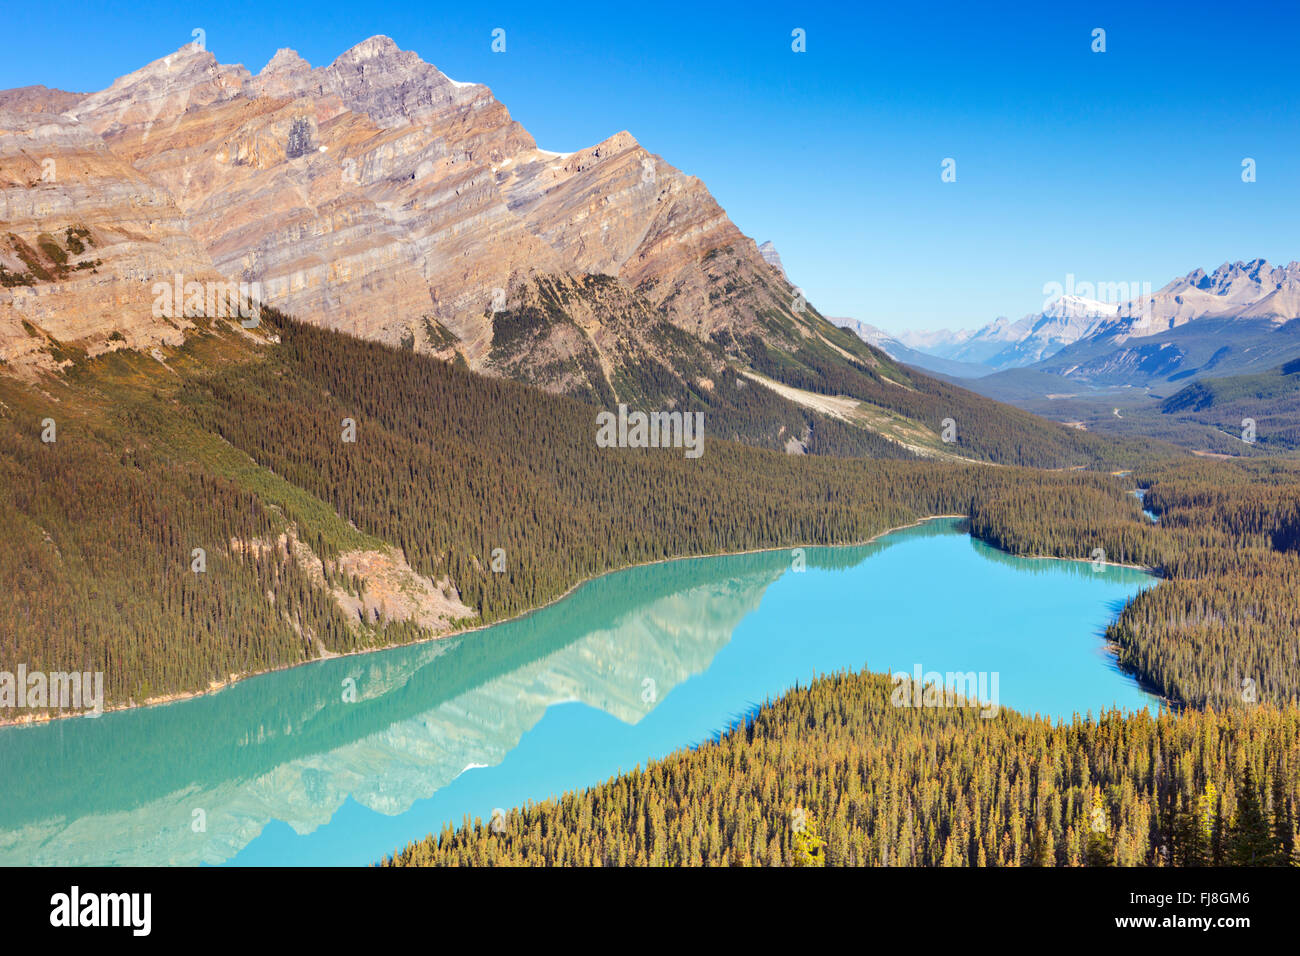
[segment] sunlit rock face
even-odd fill
[[[181,274],[193,280],[221,280],[204,245],[193,236],[170,191],[127,162],[88,127],[66,116],[33,108],[22,112],[0,110],[0,357],[8,368],[22,373],[66,362],[55,343],[75,344],[92,354],[118,347],[147,349],[166,344],[179,344],[188,325],[182,310],[172,317],[154,317],[152,283]]]
[[[386,37],[372,37],[316,69],[291,50],[280,50],[257,75],[191,45],[119,79],[106,90],[86,95],[21,90],[0,96],[30,109],[67,111],[50,121],[113,167],[88,178],[69,168],[67,184],[105,207],[102,226],[113,224],[109,196],[128,197],[118,227],[151,239],[169,255],[100,270],[103,282],[126,280],[128,264],[148,278],[211,268],[230,279],[259,284],[262,300],[307,321],[450,358],[458,352],[475,368],[510,375],[493,356],[494,316],[522,302],[543,278],[563,282],[591,274],[615,278],[651,315],[707,339],[717,333],[763,331],[763,316],[790,310],[791,287],[729,219],[702,183],[647,151],[626,131],[572,154],[546,152],[483,85],[455,81]],[[24,229],[55,227],[87,215],[67,204]],[[128,301],[123,322],[148,325]],[[529,362],[553,365],[556,355],[544,349]],[[153,215],[138,229],[141,205]]]
[[[35,113],[58,114],[71,108],[85,98],[84,94],[48,88],[42,85],[34,85],[4,91],[0,91],[0,111],[20,113]]]

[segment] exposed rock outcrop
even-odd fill
[[[188,323],[181,314],[171,318],[154,318],[152,283],[180,274],[199,280],[221,280],[205,248],[192,236],[170,193],[112,151],[92,130],[66,116],[33,112],[0,112],[0,359],[17,371],[59,364],[57,343],[76,344],[92,353],[118,347],[147,348],[179,342]]]
[[[207,270],[260,286],[263,301],[309,321],[450,356],[457,351],[475,368],[501,373],[492,361],[493,315],[541,277],[613,276],[653,312],[700,337],[758,331],[774,312],[789,312],[792,291],[696,178],[684,175],[623,131],[592,147],[564,155],[542,150],[484,85],[456,82],[386,37],[373,37],[347,51],[326,67],[313,68],[292,50],[280,50],[256,76],[191,44],[118,80],[107,89],[72,100],[57,128],[114,168],[82,177],[83,166],[70,166],[61,187],[99,205],[76,217],[98,235],[119,217],[117,229],[168,251],[146,262],[104,258],[103,282],[139,283]],[[149,320],[117,292],[114,308],[135,345]],[[41,314],[69,335],[72,323],[99,335],[105,321],[55,317],[49,309]],[[154,213],[141,224],[135,207],[112,210],[119,194]],[[44,219],[12,220],[9,230],[44,228]],[[14,149],[35,132],[32,126],[14,133]]]

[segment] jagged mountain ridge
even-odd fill
[[[1264,259],[1258,258],[1247,262],[1224,263],[1208,275],[1201,267],[1172,281],[1152,295],[1148,305],[1134,300],[1121,306],[1116,320],[1096,330],[1095,335],[1107,335],[1122,341],[1126,338],[1143,337],[1176,328],[1189,322],[1206,318],[1264,319],[1280,324],[1300,316],[1300,262],[1293,261],[1284,267],[1273,267]]]
[[[989,372],[1030,365],[1087,336],[1100,325],[1117,314],[1117,307],[1093,299],[1066,293],[1046,305],[1042,311],[1030,314],[1014,322],[1002,316],[978,330],[903,331],[895,337],[900,344],[924,355],[973,366],[985,366]],[[938,371],[949,373],[949,369],[924,365]]]
[[[144,349],[167,362],[197,317],[213,315],[178,292],[170,314],[151,295],[176,281],[239,282],[238,292],[309,323],[451,361],[595,404],[708,411],[710,434],[793,453],[909,458],[921,448],[960,458],[1058,466],[1080,464],[1111,452],[1063,430],[915,373],[861,339],[830,324],[734,224],[701,183],[648,152],[626,132],[568,155],[542,150],[484,85],[456,82],[386,37],[373,37],[319,69],[283,49],[256,75],[191,44],[92,93],[25,92],[8,97],[29,111],[0,113],[0,129],[16,129],[0,183],[0,201],[29,211],[4,227],[16,240],[0,295],[0,357],[7,371],[29,378],[117,349]],[[66,127],[105,156],[105,176],[88,182],[71,148],[48,148],[56,175],[48,177],[30,147],[32,130]],[[948,417],[964,423],[956,448],[945,448],[938,435]]]
[[[896,338],[903,345],[934,357],[980,363],[998,371],[1030,367],[1087,381],[1115,384],[1140,384],[1199,371],[1212,356],[1201,356],[1193,365],[1185,335],[1166,335],[1199,322],[1192,335],[1213,334],[1221,339],[1214,351],[1214,365],[1224,361],[1232,351],[1260,351],[1259,341],[1300,316],[1300,261],[1276,268],[1262,258],[1246,262],[1224,263],[1210,273],[1199,267],[1149,295],[1141,294],[1113,304],[1066,294],[1040,313],[1012,323],[1002,317],[976,331],[901,332]],[[1289,346],[1276,354],[1266,345],[1267,357],[1245,367],[1259,371],[1290,356]]]
[[[1155,385],[1208,376],[1260,372],[1300,356],[1300,262],[1274,268],[1262,258],[1246,262],[1224,263],[1210,274],[1199,268],[1166,285],[1145,302],[1125,303],[1117,316],[1037,365],[1037,369],[1088,384]]]
[[[259,285],[264,303],[323,325],[449,357],[458,351],[472,367],[493,372],[494,316],[518,304],[541,276],[612,275],[670,322],[704,339],[757,332],[790,345],[806,333],[784,327],[807,325],[791,307],[794,290],[729,219],[699,180],[682,173],[623,132],[569,155],[542,150],[484,85],[456,82],[386,37],[372,37],[316,69],[291,50],[280,50],[258,74],[220,62],[208,51],[189,45],[88,95],[13,90],[0,104],[67,113],[56,121],[95,135],[129,167],[121,178],[169,195],[193,237],[211,261],[157,259],[154,271],[159,277],[207,271]],[[118,308],[128,341],[144,337],[151,318]],[[562,351],[533,356],[538,367],[576,360]],[[48,231],[48,221],[16,223],[18,234]],[[612,380],[616,363],[601,352],[602,373]],[[88,218],[69,206],[50,213]],[[67,180],[40,184],[55,195]],[[111,347],[90,333],[89,348]]]

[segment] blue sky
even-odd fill
[[[1095,3],[977,4],[967,2],[846,5],[791,3],[421,3],[402,6],[321,0],[310,5],[255,2],[166,4],[143,0],[126,6],[60,3],[56,19],[41,4],[16,4],[6,11],[0,88],[33,84],[90,91],[183,45],[199,26],[217,59],[259,69],[283,45],[320,66],[369,35],[385,33],[456,79],[487,83],[544,148],[570,152],[627,128],[648,149],[704,181],[744,233],[776,243],[791,277],[821,310],[891,328],[974,327],[1002,314],[1017,317],[1041,307],[1046,282],[1163,283],[1194,268],[1259,257],[1283,263],[1300,258],[1300,137],[1295,46],[1300,4]],[[1240,164],[1248,156],[1257,162],[1257,182],[1242,183]],[[957,182],[941,183],[941,161],[955,158]],[[491,52],[491,30],[506,29],[506,53]],[[791,30],[806,30],[807,53],[791,51]],[[1106,29],[1106,53],[1092,53],[1092,30]]]

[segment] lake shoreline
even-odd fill
[[[466,635],[525,618],[563,601],[584,585],[609,575],[672,562],[708,558],[740,556],[806,548],[843,548],[869,545],[888,535],[937,520],[970,518],[963,514],[935,514],[921,517],[913,521],[886,529],[862,541],[831,544],[797,543],[785,546],[674,556],[608,570],[579,580],[553,599],[507,618],[492,622],[449,631],[412,641],[397,642],[340,653],[328,652],[317,658],[298,661],[260,670],[233,675],[229,680],[214,682],[206,689],[161,695],[141,701],[107,706],[99,713],[78,712],[32,715],[11,719],[0,718],[0,728],[40,726],[58,720],[90,717],[96,719],[109,714],[167,705],[216,694],[250,678],[280,672],[329,660],[382,652]],[[1012,555],[1030,559],[1092,562],[1087,558],[1066,558],[1048,555]],[[1141,570],[1159,576],[1155,568],[1104,562],[1110,566]]]

